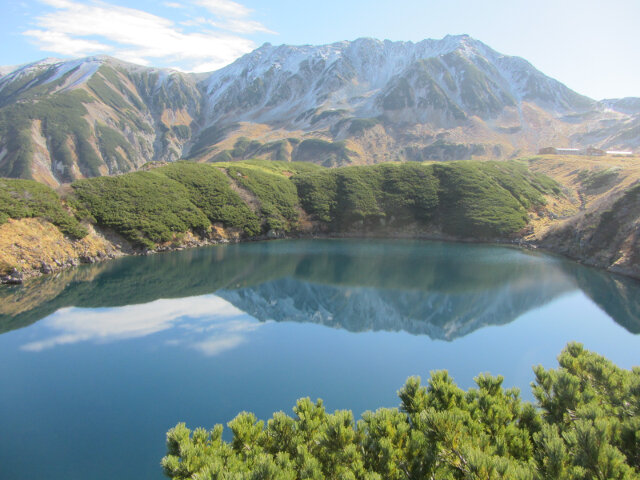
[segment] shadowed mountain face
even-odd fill
[[[589,269],[554,258],[503,247],[404,241],[302,241],[298,240],[242,244],[198,249],[146,257],[132,257],[64,272],[56,278],[40,278],[23,287],[4,287],[0,289],[0,333],[27,326],[64,307],[100,308],[148,303],[161,298],[183,298],[215,293],[259,320],[309,322],[352,331],[402,331],[444,340],[454,340],[484,326],[505,324],[567,292],[580,288],[617,322],[633,333],[640,333],[640,287],[638,283]]]
[[[579,94],[534,68],[524,59],[500,54],[478,40],[462,35],[415,43],[382,41],[367,38],[317,46],[264,45],[214,73],[196,75],[139,66],[102,56],[68,61],[45,60],[7,71],[0,78],[0,175],[34,179],[53,185],[84,177],[119,173],[136,169],[148,161],[172,161],[180,158],[209,159],[237,159],[253,157],[308,161],[330,165],[370,163],[392,160],[444,160],[477,157],[506,157],[534,152],[545,146],[590,145],[609,148],[638,148],[638,99],[610,99],[600,103]]]

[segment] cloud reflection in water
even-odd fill
[[[59,310],[41,322],[43,328],[56,332],[53,336],[25,344],[20,348],[25,351],[38,352],[58,346],[86,342],[104,343],[147,336],[172,329],[177,331],[176,337],[166,343],[170,345],[185,345],[196,350],[205,355],[212,356],[234,348],[246,341],[246,334],[255,330],[262,324],[216,295],[203,296],[174,299],[161,299],[148,303],[112,308],[89,309],[72,307]]]

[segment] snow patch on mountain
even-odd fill
[[[381,106],[387,97],[391,97],[389,109],[414,109],[413,114],[404,114],[406,118],[421,122],[424,116],[419,110],[427,105],[433,110],[454,109],[485,117],[495,116],[503,108],[526,101],[533,102],[559,115],[584,111],[592,108],[595,102],[572,91],[562,84],[542,74],[524,59],[503,55],[467,35],[456,35],[437,40],[428,39],[417,43],[383,41],[367,38],[318,46],[274,46],[266,44],[219,71],[213,72],[203,83],[207,99],[206,124],[231,121],[247,121],[276,123],[294,128],[309,127],[314,113],[324,110],[342,110],[355,117],[379,116],[388,109]]]

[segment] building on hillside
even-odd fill
[[[603,156],[607,153],[604,150],[589,146],[585,151],[585,155],[590,156]]]
[[[577,148],[564,148],[548,147],[540,149],[538,153],[541,154],[567,155],[583,155],[584,153],[583,151]]]
[[[584,155],[584,151],[578,148],[557,148],[556,150],[558,155]]]
[[[545,148],[541,148],[538,152],[538,154],[542,155],[551,154],[557,154],[557,152],[556,148],[552,147],[543,147]]]
[[[547,147],[541,148],[537,153],[541,155],[571,155],[594,156],[603,156],[605,155],[621,157],[631,157],[634,155],[632,151],[619,151],[615,150],[607,151],[591,146],[585,149],[573,148],[565,148]]]
[[[630,151],[615,151],[611,150],[613,151],[606,151],[606,155],[614,156],[619,157],[632,157],[634,152]]]

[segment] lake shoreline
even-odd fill
[[[579,341],[594,351],[602,351],[627,370],[636,364],[640,338],[640,283],[535,251],[497,245],[399,239],[332,238],[324,234],[315,238],[232,243],[219,247],[186,249],[165,255],[129,255],[113,262],[97,263],[30,280],[22,286],[0,288],[0,351],[4,365],[1,383],[6,420],[4,449],[10,462],[3,465],[12,478],[96,478],[92,472],[103,472],[105,478],[159,478],[158,460],[165,452],[162,441],[168,428],[183,420],[188,425],[225,425],[241,411],[253,411],[258,419],[268,420],[273,412],[288,411],[297,398],[323,398],[328,411],[351,410],[355,419],[382,405],[397,406],[396,391],[408,378],[446,369],[462,388],[475,388],[478,371],[504,375],[503,389],[519,388],[525,401],[536,400],[528,387],[536,377],[530,366],[537,362],[547,368],[557,365],[557,352],[570,341]],[[81,455],[68,445],[88,445]],[[33,457],[54,460],[33,463]]]
[[[211,238],[191,236],[188,240],[177,244],[172,243],[159,246],[155,249],[137,248],[119,237],[114,239],[111,232],[100,232],[101,236],[110,237],[110,246],[94,255],[80,255],[51,263],[39,258],[40,268],[26,268],[19,272],[15,267],[9,274],[0,275],[0,285],[21,285],[26,281],[46,275],[52,275],[83,264],[92,264],[127,256],[145,256],[208,246],[278,240],[313,239],[395,239],[437,241],[443,242],[508,246],[524,250],[538,251],[564,258],[589,267],[595,268],[640,281],[640,268],[619,268],[594,261],[593,258],[581,258],[570,255],[541,244],[542,242],[525,240],[521,238],[485,239],[462,238],[444,234],[440,232],[394,231],[384,232],[299,232],[292,234],[271,231],[266,234],[255,237],[245,238],[237,236],[229,238]]]

